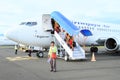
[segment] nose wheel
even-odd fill
[[[43,52],[41,51],[37,53],[36,52],[36,56],[39,58],[43,58],[44,56]]]

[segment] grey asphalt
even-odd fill
[[[65,61],[61,59],[57,59],[57,72],[50,72],[49,69],[49,65],[47,62],[47,58],[33,59],[32,58],[27,60],[18,60],[10,61],[7,57],[13,58],[18,57],[25,56],[28,54],[20,51],[19,50],[17,55],[14,54],[14,49],[10,48],[0,48],[0,80],[119,80],[120,78],[120,56],[118,55],[101,54],[97,54],[96,57],[97,62],[91,62],[90,59],[90,55],[87,55],[87,57],[88,59],[84,61],[79,60],[77,61],[73,61],[65,62]],[[33,57],[35,57],[35,54],[32,54]]]

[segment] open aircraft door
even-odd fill
[[[53,29],[51,23],[51,18],[50,14],[43,14],[42,17],[42,26],[45,31],[52,31]]]

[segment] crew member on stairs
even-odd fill
[[[70,48],[73,50],[74,50],[73,44],[74,40],[72,36],[70,36],[69,43]]]
[[[65,38],[65,40],[69,47],[69,43],[70,35],[67,33],[66,33]]]

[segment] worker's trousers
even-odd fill
[[[56,71],[56,59],[52,59],[51,57],[50,66],[51,64],[51,69],[52,71]]]

